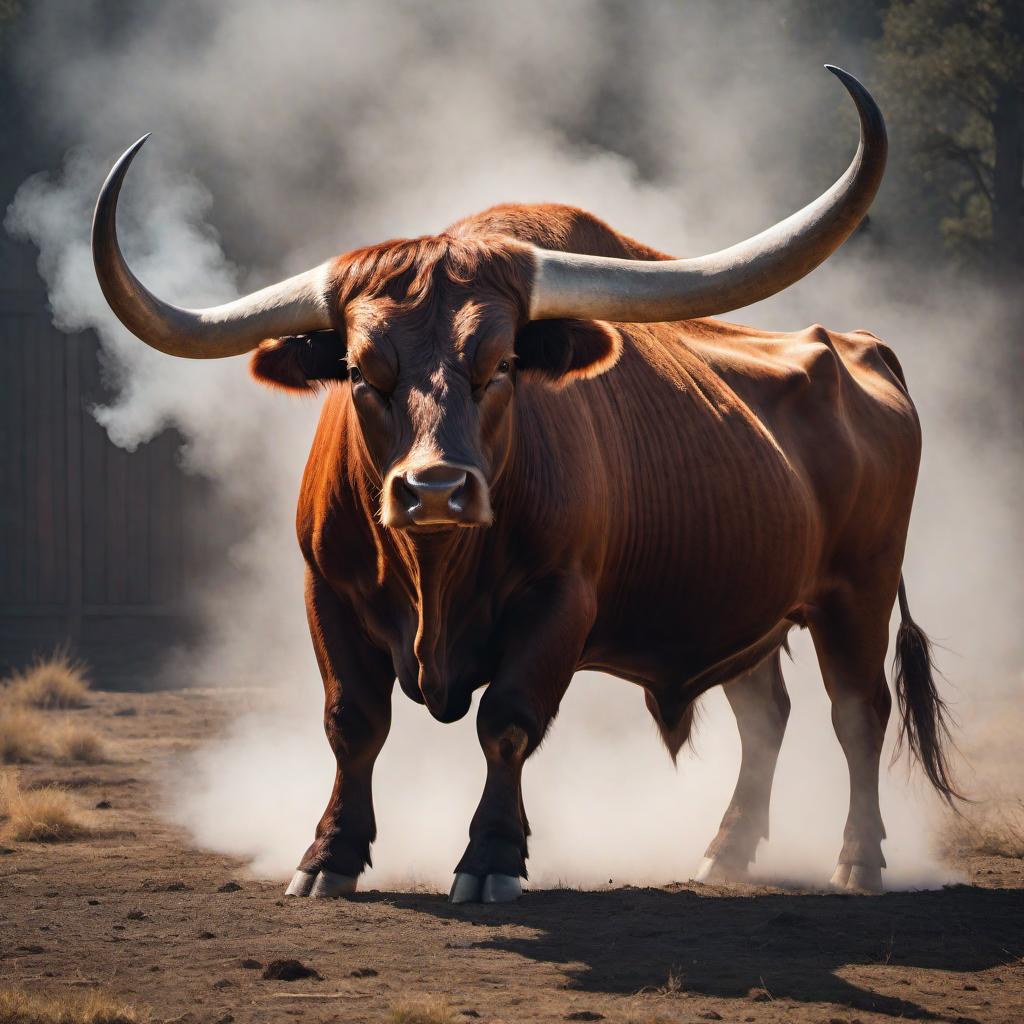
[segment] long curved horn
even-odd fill
[[[150,346],[168,354],[189,358],[217,358],[238,355],[254,348],[265,339],[306,333],[331,327],[328,311],[328,263],[223,305],[197,310],[185,309],[166,303],[149,292],[129,270],[119,247],[116,230],[116,208],[122,183],[130,164],[150,135],[145,135],[129,148],[115,164],[101,189],[94,214],[92,230],[92,251],[95,270],[102,292],[113,312],[128,330]]]
[[[756,302],[783,290],[818,266],[850,235],[865,215],[881,182],[888,150],[884,119],[870,94],[853,76],[836,67],[825,65],[843,84],[855,102],[860,119],[860,145],[847,171],[830,189],[806,207],[763,232],[729,248],[699,258],[646,262],[533,249],[536,261],[530,311],[531,319],[571,318],[608,320],[615,322],[665,322],[719,314]]]

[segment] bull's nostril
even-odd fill
[[[395,481],[395,493],[396,497],[400,503],[406,510],[410,512],[420,504],[420,498],[412,488],[401,477],[397,477]]]
[[[468,494],[468,485],[465,478],[462,483],[449,497],[448,503],[450,509],[454,512],[460,512],[464,511]]]

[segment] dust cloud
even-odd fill
[[[113,398],[95,413],[115,443],[132,450],[169,426],[182,432],[184,465],[212,482],[219,520],[237,524],[224,558],[195,599],[209,627],[204,643],[174,663],[183,684],[268,687],[221,737],[184,761],[167,790],[167,812],[204,847],[245,857],[259,876],[286,877],[306,847],[330,789],[333,761],[321,729],[321,690],[301,608],[302,569],[292,526],[294,502],[319,403],[264,392],[247,377],[244,360],[192,363],[162,356],[130,337],[110,315],[95,283],[87,244],[91,206],[112,159],[144,131],[155,132],[125,185],[121,220],[127,258],[142,280],[163,297],[191,306],[219,302],[361,244],[438,230],[459,217],[498,201],[563,201],[588,208],[629,234],[682,256],[713,250],[760,230],[821,192],[846,165],[857,137],[848,99],[820,64],[838,56],[794,43],[771,3],[731,19],[712,3],[617,5],[579,0],[561,3],[379,4],[293,2],[285,15],[269,0],[153,6],[39,5],[21,28],[20,71],[44,128],[68,147],[66,165],[25,182],[7,213],[7,229],[36,243],[56,323],[98,332]],[[962,710],[1008,699],[1023,655],[1016,622],[1022,590],[1013,509],[1020,506],[1019,444],[1010,439],[991,342],[1001,315],[998,297],[896,261],[859,238],[798,286],[731,318],[772,329],[797,329],[818,320],[835,329],[866,327],[896,347],[923,418],[926,449],[905,569],[914,615],[943,645],[951,701]],[[716,829],[739,767],[739,738],[720,690],[707,696],[695,748],[673,770],[635,687],[581,672],[525,780],[535,885],[661,882],[688,877]],[[444,888],[461,853],[485,772],[471,717],[443,727],[396,691],[395,723],[374,779],[379,832],[367,886],[419,884]],[[807,637],[794,635],[794,664],[786,667],[794,708],[774,790],[772,837],[756,867],[763,876],[824,883],[834,866],[846,813],[847,772]],[[952,877],[930,853],[930,794],[900,763],[885,776],[883,798],[890,886],[935,885]],[[848,146],[823,158],[806,126],[825,117],[849,121]],[[856,52],[839,56],[860,74]]]

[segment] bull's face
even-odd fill
[[[263,344],[252,363],[257,376],[289,387],[309,387],[311,381],[330,377],[348,389],[365,454],[380,488],[379,520],[394,529],[431,530],[489,525],[493,517],[492,492],[515,448],[514,409],[518,390],[533,379],[555,387],[602,371],[615,363],[621,343],[617,333],[606,325],[583,321],[528,322],[513,252],[475,242],[442,238],[395,243],[339,261],[338,330]]]
[[[510,446],[509,414],[515,387],[514,323],[493,299],[468,299],[454,309],[442,302],[432,317],[416,316],[381,300],[350,303],[347,312],[347,364],[351,396],[367,449],[382,480],[380,517],[384,524],[395,528],[488,525],[492,518],[490,487],[501,469]]]

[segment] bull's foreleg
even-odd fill
[[[316,829],[314,841],[307,850],[286,892],[292,896],[332,897],[354,892],[358,876],[370,862],[370,846],[376,834],[371,785],[373,766],[389,731],[394,673],[390,657],[368,643],[349,604],[338,598],[314,569],[307,572],[306,603],[311,634],[325,689],[325,730],[336,759],[336,777],[329,801]]]
[[[506,653],[480,703],[476,728],[488,768],[483,795],[471,823],[469,844],[457,867],[450,899],[455,903],[475,901],[500,902],[517,898],[522,892],[521,879],[526,877],[527,841],[529,833],[521,791],[521,773],[526,760],[540,744],[573,675],[593,620],[594,602],[589,589],[577,581],[560,579],[533,588],[504,623],[502,642]]]
[[[759,841],[768,838],[770,797],[775,769],[790,710],[790,702],[781,669],[780,654],[778,650],[753,670],[725,685],[724,690],[735,715],[741,739],[742,753],[741,767],[735,789],[716,836],[708,848],[695,880],[708,882],[741,880],[746,878],[749,864],[754,860]]]

